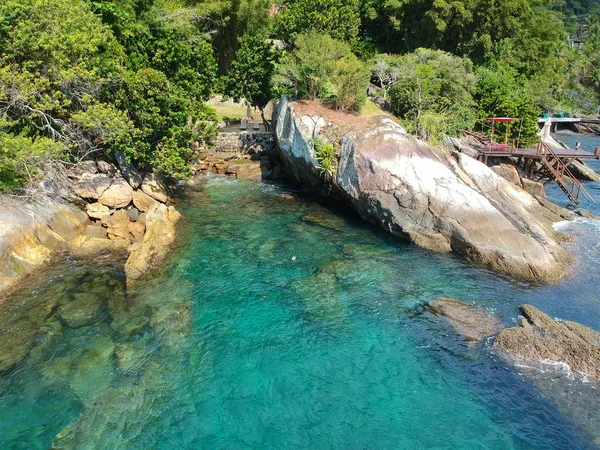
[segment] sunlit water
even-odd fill
[[[178,206],[184,214],[178,242],[163,270],[133,290],[125,290],[122,262],[67,260],[57,263],[0,306],[0,331],[5,344],[29,356],[0,377],[0,449],[275,449],[298,448],[323,449],[582,449],[599,445],[600,404],[596,386],[558,367],[543,371],[515,367],[495,355],[488,340],[478,346],[468,345],[449,326],[426,311],[424,304],[441,295],[453,296],[480,306],[510,325],[517,324],[517,305],[531,303],[555,317],[574,320],[600,330],[599,294],[600,227],[589,220],[560,226],[577,237],[570,247],[579,257],[570,277],[555,286],[521,284],[473,267],[452,256],[435,254],[402,243],[334,208],[318,204],[282,186],[212,178],[187,191]],[[598,187],[587,186],[598,197]]]

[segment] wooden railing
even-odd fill
[[[539,143],[537,149],[537,153],[541,158],[542,165],[552,177],[567,196],[572,201],[576,204],[579,204],[579,198],[582,192],[591,202],[596,203],[583,186],[574,176],[567,166],[558,155],[554,152],[550,146],[544,143]]]

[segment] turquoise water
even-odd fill
[[[557,317],[579,321],[600,330],[600,300],[597,293],[600,228],[586,220],[566,226],[577,238],[570,247],[581,256],[570,277],[554,287],[521,284],[469,265],[450,255],[433,254],[396,240],[337,209],[305,198],[284,186],[212,178],[186,190],[178,206],[183,213],[178,242],[163,270],[135,289],[125,290],[121,261],[64,259],[0,306],[0,355],[9,346],[27,357],[0,376],[0,448],[7,449],[275,449],[298,448],[323,449],[584,449],[597,447],[600,412],[596,386],[557,370],[538,372],[512,366],[495,356],[487,341],[477,347],[464,342],[449,326],[426,311],[425,303],[446,294],[481,306],[509,325],[517,323],[517,305],[528,302]]]

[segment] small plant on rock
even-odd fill
[[[316,136],[312,141],[315,151],[316,158],[319,164],[318,169],[332,177],[336,174],[337,168],[337,153],[335,143],[325,142]]]

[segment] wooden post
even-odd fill
[[[596,147],[595,150],[594,154],[597,160],[600,156],[600,147]]]

